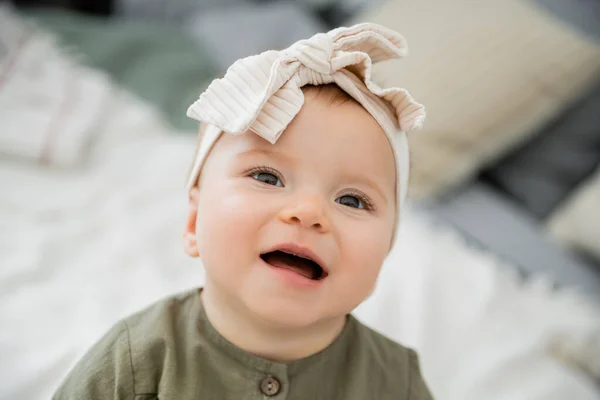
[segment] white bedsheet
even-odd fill
[[[203,274],[200,263],[184,256],[180,243],[187,199],[183,187],[194,147],[194,137],[170,133],[154,110],[115,90],[86,164],[76,168],[43,168],[26,161],[0,157],[0,399],[48,399],[71,366],[117,320],[164,296],[202,284]],[[403,215],[399,238],[400,244],[388,258],[375,294],[355,312],[359,318],[390,336],[420,350],[423,373],[438,400],[599,399],[593,380],[600,380],[600,315],[597,307],[574,293],[556,293],[541,281],[522,284],[509,267],[483,253],[470,248],[453,232],[434,223],[410,208]]]

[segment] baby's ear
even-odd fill
[[[196,234],[196,225],[198,210],[199,191],[197,187],[190,189],[189,196],[188,214],[187,216],[186,223],[183,235],[183,243],[184,251],[191,257],[199,257]]]

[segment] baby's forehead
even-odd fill
[[[243,135],[225,135],[240,138],[239,146],[263,149],[267,152],[271,149],[283,149],[292,152],[300,152],[305,149],[314,152],[326,151],[332,154],[348,154],[362,153],[369,155],[383,156],[387,153],[392,154],[390,141],[384,130],[371,115],[362,106],[347,95],[343,96],[339,93],[346,93],[338,89],[327,89],[320,91],[313,89],[308,89],[305,101],[300,111],[284,129],[275,143],[271,143],[251,130],[247,130]],[[364,151],[370,149],[374,151]]]
[[[325,170],[340,175],[347,173],[353,175],[359,174],[376,175],[383,181],[395,182],[395,160],[389,139],[381,127],[363,107],[352,101],[334,102],[330,92],[315,93],[306,96],[306,101],[299,113],[285,129],[277,141],[273,144],[249,130],[241,135],[225,135],[221,137],[223,150],[230,152],[230,156],[241,158],[258,157],[284,160],[291,165],[311,164],[315,169]]]

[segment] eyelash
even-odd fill
[[[375,206],[368,196],[361,192],[356,190],[348,190],[339,196],[339,197],[348,196],[352,196],[357,198],[364,203],[364,210],[372,212],[375,211]]]
[[[248,177],[252,177],[254,175],[261,173],[268,173],[273,175],[277,177],[285,187],[285,181],[281,175],[278,171],[270,167],[262,165],[260,165],[252,168],[248,170],[243,174]]]
[[[283,178],[280,173],[276,170],[270,167],[264,165],[260,165],[251,168],[244,173],[245,176],[250,177],[257,174],[262,173],[268,173],[273,175],[277,177],[282,183],[285,187],[285,182]],[[348,190],[338,197],[349,196],[353,196],[357,198],[364,203],[364,210],[371,212],[375,211],[375,206],[368,196],[361,192],[356,190]]]

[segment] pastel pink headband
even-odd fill
[[[307,40],[301,40],[281,52],[272,50],[236,61],[227,71],[224,78],[214,80],[207,89],[188,109],[187,116],[207,124],[188,182],[188,190],[195,185],[204,161],[210,150],[222,133],[241,134],[249,130],[274,144],[305,103],[301,86],[334,83],[346,92],[365,108],[381,126],[389,140],[395,156],[397,175],[397,202],[396,219],[406,196],[409,177],[409,153],[406,132],[421,128],[425,117],[424,107],[415,101],[404,88],[381,88],[371,81],[372,63],[407,56],[406,40],[397,32],[372,23],[363,23],[349,27],[344,27],[318,34]]]

